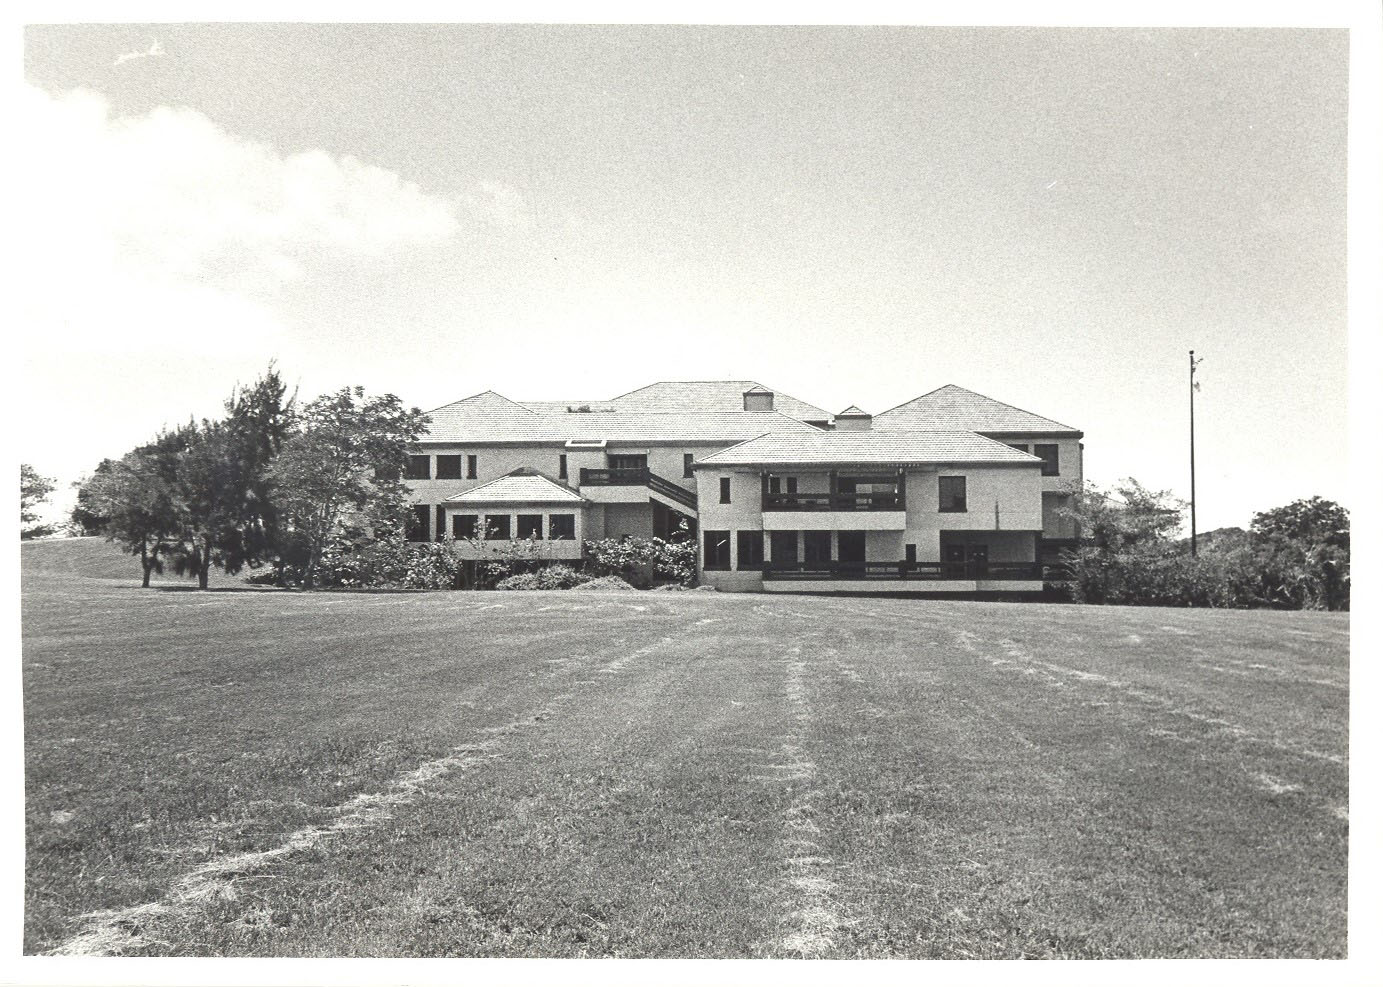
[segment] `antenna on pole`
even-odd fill
[[[1197,552],[1196,502],[1195,481],[1195,461],[1194,396],[1199,387],[1195,379],[1196,366],[1200,361],[1195,358],[1193,350],[1189,350],[1189,390],[1190,412],[1190,467],[1191,489],[1190,505],[1191,539],[1190,545],[1192,558],[1196,557]]]

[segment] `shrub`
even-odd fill
[[[697,546],[695,540],[687,536],[685,525],[670,539],[609,538],[597,541],[586,541],[585,547],[590,559],[590,567],[593,574],[618,576],[638,588],[648,588],[656,582],[672,581],[688,587],[695,582],[696,574]]]

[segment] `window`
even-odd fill
[[[429,536],[429,517],[431,512],[430,505],[416,504],[411,507],[411,512],[408,518],[406,530],[406,540],[416,542],[427,541]]]
[[[909,543],[905,545],[905,561],[909,563],[915,563],[917,560],[917,545]]]
[[[460,479],[462,475],[461,470],[461,455],[437,455],[436,460],[436,479]]]
[[[939,512],[966,512],[966,478],[962,476],[940,476],[939,481]]]
[[[730,485],[731,481],[729,477],[721,477],[719,481],[719,502],[723,504],[729,504],[731,501]]]
[[[551,514],[549,518],[549,539],[554,540],[575,540],[575,514]]]
[[[764,545],[763,532],[759,530],[742,530],[737,532],[737,568],[741,570],[760,570],[763,564]]]
[[[474,538],[477,526],[478,515],[471,514],[452,515],[452,534],[455,539],[469,539]]]
[[[690,478],[694,476],[693,468],[694,457],[694,453],[683,453],[683,478]]]
[[[473,479],[477,478],[477,459],[476,455],[467,455],[466,459],[467,465],[467,479]]]
[[[704,545],[703,568],[707,570],[728,570],[730,566],[730,544],[728,531],[703,531],[703,537]]]
[[[405,478],[411,480],[430,479],[430,455],[409,455],[406,469]]]
[[[558,475],[558,479],[567,479],[568,475],[567,454],[559,454]]]
[[[1059,461],[1058,444],[1034,444],[1032,453],[1042,459],[1041,476],[1059,476]]]
[[[511,519],[508,514],[498,515],[486,514],[486,521],[487,528],[486,535],[486,540],[509,540],[511,530],[510,523]]]
[[[781,482],[780,478],[776,476],[771,476],[768,481],[769,485],[769,493],[776,494],[781,492]]]
[[[798,556],[797,533],[793,531],[772,531],[770,535],[770,544],[773,563],[797,563]]]
[[[1011,447],[1025,453],[1029,453],[1029,448],[1028,444],[1018,443],[1009,443],[1010,447]]]
[[[517,518],[517,537],[521,539],[533,538],[538,540],[542,540],[542,514],[520,514]]]
[[[442,505],[437,505],[435,512],[436,523],[433,530],[436,541],[441,542],[445,540],[446,528],[446,508]]]
[[[826,562],[831,560],[831,550],[832,536],[830,531],[803,531],[803,554],[805,562]]]
[[[798,492],[798,482],[796,477],[788,477],[786,480],[786,489],[788,494],[794,494]]]

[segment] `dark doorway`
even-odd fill
[[[771,561],[775,566],[780,563],[789,564],[795,564],[798,560],[798,540],[796,531],[772,531],[770,537]]]
[[[967,562],[967,578],[981,579],[986,577],[988,561],[987,546],[981,545],[977,545],[968,547]]]
[[[947,578],[957,579],[964,578],[965,574],[966,547],[962,544],[943,544],[942,549],[942,558]]]
[[[864,568],[866,549],[866,533],[862,531],[839,531],[838,536],[838,558],[842,568],[856,569],[862,572]]]
[[[804,561],[808,563],[820,563],[829,562],[831,558],[831,536],[829,531],[803,531],[803,549]]]

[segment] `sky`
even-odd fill
[[[216,413],[227,394],[274,362],[304,398],[356,383],[426,409],[490,388],[517,399],[607,398],[660,379],[753,379],[835,412],[854,402],[873,414],[951,382],[1084,430],[1086,478],[1106,486],[1125,476],[1188,497],[1188,349],[1202,357],[1196,406],[1198,527],[1247,526],[1253,513],[1316,494],[1348,504],[1345,166],[1349,37],[1343,30],[1082,28],[83,24],[26,28],[20,141],[23,253],[16,263],[23,387],[53,413],[18,435],[19,456],[62,484],[54,510],[70,502],[70,482],[170,425]]]

